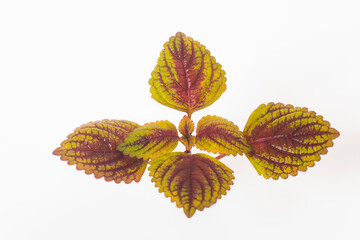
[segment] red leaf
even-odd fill
[[[294,107],[291,105],[268,103],[267,105],[263,104],[256,109],[249,118],[244,130],[244,134],[247,141],[253,148],[253,152],[247,154],[247,156],[259,174],[267,178],[277,179],[280,177],[287,178],[289,174],[293,176],[297,175],[299,171],[306,171],[308,167],[314,166],[316,161],[320,161],[320,155],[327,153],[327,148],[333,146],[332,140],[339,136],[339,132],[335,129],[330,127],[330,123],[322,119],[324,118],[312,111],[309,112],[307,108]]]
[[[169,153],[151,161],[149,169],[152,177],[152,181],[156,183],[155,186],[159,188],[159,192],[164,192],[166,197],[171,197],[171,201],[176,202],[178,207],[182,207],[185,213],[189,218],[192,217],[196,210],[202,211],[205,207],[209,207],[224,195],[233,183],[234,176],[232,174],[233,171],[216,159],[205,154],[196,154],[176,152],[172,153]]]
[[[186,148],[186,151],[190,152],[191,148],[195,145],[195,137],[191,135],[194,130],[194,124],[192,120],[187,116],[185,115],[180,122],[179,127],[179,132],[183,135],[180,139],[181,143],[183,143]]]
[[[217,63],[214,57],[210,55],[210,51],[206,49],[203,45],[182,33],[178,32],[175,36],[171,37],[169,41],[164,44],[164,48],[161,53],[154,71],[151,73],[152,77],[149,81],[151,88],[152,98],[164,105],[185,112],[190,116],[194,112],[204,108],[215,102],[222,94],[226,88],[225,81],[226,83],[225,72],[221,69],[221,65]]]
[[[111,120],[103,120],[101,121],[91,122],[80,127],[74,130],[74,133],[70,134],[66,140],[62,142],[60,147],[54,150],[53,154],[59,156],[61,160],[67,161],[70,166],[76,164],[78,170],[85,170],[85,174],[94,174],[96,178],[104,177],[106,181],[114,181],[119,184],[122,181],[129,183],[134,180],[134,181],[139,182],[147,166],[147,161],[125,155],[120,151],[116,150],[117,145],[123,142],[130,132],[137,128],[138,124],[129,121]]]

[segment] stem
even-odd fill
[[[219,160],[224,157],[228,155],[226,154],[221,154],[217,156],[216,159]]]

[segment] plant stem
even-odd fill
[[[218,159],[218,160],[228,155],[225,154],[221,154],[217,156],[216,159]]]

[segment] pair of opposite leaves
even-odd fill
[[[181,33],[177,33],[166,42],[149,81],[152,98],[164,105],[187,113],[180,122],[178,129],[170,121],[160,121],[140,126],[136,123],[123,120],[105,120],[88,123],[77,128],[52,154],[59,156],[70,165],[76,164],[78,170],[85,170],[85,174],[94,174],[97,179],[103,177],[107,181],[123,182],[128,183],[140,180],[148,164],[150,164],[149,170],[156,187],[180,207],[184,209],[185,214],[190,217],[198,210],[202,210],[214,203],[229,190],[234,178],[232,170],[218,160],[224,156],[229,155],[245,154],[259,174],[267,178],[277,179],[280,177],[286,179],[289,175],[296,176],[299,171],[305,171],[320,160],[320,154],[327,154],[327,148],[333,146],[332,140],[339,136],[339,132],[330,127],[330,123],[314,112],[307,109],[279,103],[261,104],[250,116],[243,132],[232,122],[218,116],[204,116],[197,124],[195,137],[192,134],[195,128],[191,118],[192,113],[208,106],[217,100],[226,89],[225,73],[221,66],[204,46]],[[191,148],[193,147],[220,155],[216,158],[203,154],[191,154]],[[173,152],[179,141],[186,146],[186,152]]]

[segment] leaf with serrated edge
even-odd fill
[[[278,179],[280,177],[286,179],[289,175],[296,176],[299,171],[306,171],[308,167],[314,166],[316,161],[320,161],[320,155],[327,153],[327,148],[333,146],[332,140],[339,136],[339,132],[335,129],[330,127],[330,122],[323,120],[322,116],[318,115],[314,112],[310,111],[306,108],[294,107],[291,105],[268,103],[267,105],[263,104],[258,107],[250,116],[244,130],[244,135],[248,143],[253,147],[253,152],[247,154],[248,158],[255,168],[259,175],[263,175],[266,178]]]
[[[191,136],[191,135],[194,130],[194,124],[192,120],[187,116],[185,115],[180,122],[179,127],[179,131],[183,136],[187,137]]]
[[[194,112],[204,108],[215,102],[222,94],[226,89],[225,81],[226,83],[225,72],[221,69],[221,65],[217,63],[214,57],[210,55],[210,51],[206,49],[203,45],[182,33],[178,32],[164,44],[164,48],[161,52],[156,66],[149,81],[151,88],[152,98],[164,105],[174,109],[188,113],[189,117]]]
[[[247,153],[251,151],[251,147],[247,143],[242,133],[236,125],[232,122],[225,119],[221,117],[208,115],[200,119],[197,126],[196,133],[196,147],[209,152],[229,155],[230,154],[234,155],[240,154]]]
[[[194,130],[194,124],[192,120],[187,116],[185,115],[180,122],[179,127],[179,132],[183,135],[180,139],[181,143],[183,143],[186,147],[187,151],[191,151],[190,150],[195,144],[195,137],[191,135]]]
[[[76,164],[77,170],[85,170],[85,174],[93,174],[97,178],[103,177],[107,181],[114,181],[119,184],[122,181],[129,183],[133,181],[139,182],[147,166],[147,160],[126,156],[120,151],[115,149],[128,135],[132,131],[138,127],[138,124],[129,121],[121,120],[103,120],[85,124],[75,129],[73,134],[68,135],[67,139],[62,142],[60,147],[53,151],[53,154],[59,156],[61,160],[67,161],[70,166]]]
[[[176,203],[178,208],[182,207],[187,217],[192,217],[196,210],[202,211],[205,207],[209,207],[224,195],[233,183],[234,176],[232,170],[216,159],[205,154],[197,154],[174,152],[162,156],[150,162],[149,172],[152,177],[152,182],[155,182],[155,186],[159,188],[159,192],[164,192],[166,197],[171,197],[171,201]]]
[[[180,142],[186,147],[186,150],[190,152],[190,150],[195,144],[195,138],[196,137],[192,136],[187,137],[183,136],[180,138]]]
[[[137,157],[147,159],[153,159],[164,154],[171,152],[175,149],[178,143],[179,139],[177,131],[175,125],[170,122],[166,120],[167,121],[158,121],[154,123],[148,123],[144,125],[139,127],[129,134],[128,138],[125,139],[123,143],[118,146],[117,149],[122,151],[126,154],[132,157]]]

